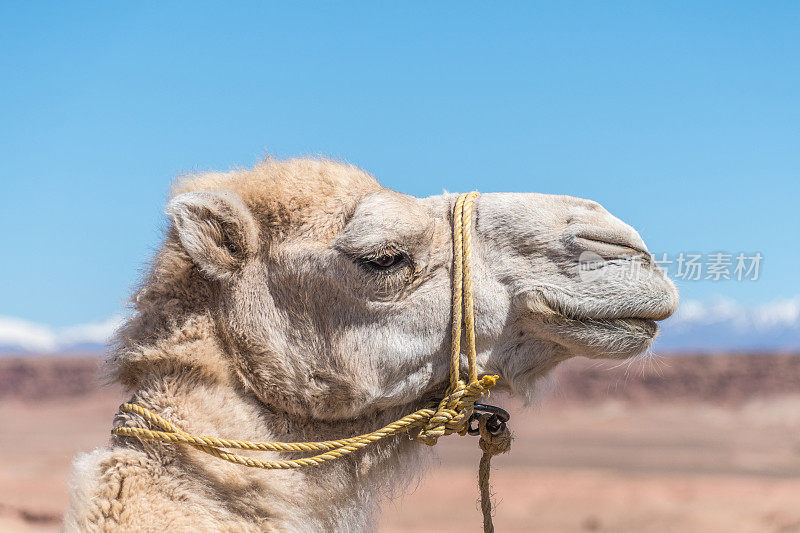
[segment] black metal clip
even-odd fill
[[[467,433],[474,436],[479,435],[478,419],[481,414],[492,414],[486,423],[486,427],[492,435],[497,435],[506,430],[506,424],[510,418],[510,414],[505,410],[496,406],[476,403],[473,408],[473,412],[468,421],[467,428]]]

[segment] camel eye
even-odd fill
[[[379,270],[384,270],[389,268],[397,264],[403,260],[403,254],[384,254],[366,261],[365,262],[366,265]]]

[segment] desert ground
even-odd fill
[[[511,407],[515,440],[510,454],[494,458],[495,524],[498,532],[800,532],[800,356],[792,354],[686,355],[679,354],[620,364],[573,360],[558,369],[542,402],[525,409],[499,396],[492,400]],[[66,478],[72,456],[106,442],[113,414],[125,394],[98,382],[96,357],[0,358],[0,532],[58,531],[67,498]],[[475,479],[479,454],[475,438],[452,436],[441,440],[426,476],[405,495],[386,503],[378,529],[384,533],[481,531]]]

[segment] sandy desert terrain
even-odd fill
[[[623,366],[577,360],[560,368],[545,402],[528,410],[513,409],[514,446],[510,454],[494,459],[493,488],[496,495],[496,528],[502,532],[800,532],[800,355],[763,355],[673,356]],[[72,456],[106,441],[113,414],[123,397],[121,391],[101,387],[96,380],[96,359],[87,358],[0,359],[0,532],[56,531],[67,501],[66,478]],[[409,494],[385,504],[379,530],[387,533],[481,531],[475,480],[479,452],[474,437],[452,437],[442,440],[427,475]]]

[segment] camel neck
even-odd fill
[[[264,470],[232,464],[184,445],[167,445],[139,442],[133,439],[117,439],[117,443],[136,448],[162,464],[178,482],[191,484],[199,494],[207,495],[209,506],[225,502],[225,512],[230,512],[245,530],[249,522],[269,523],[286,530],[374,530],[373,516],[382,498],[400,485],[405,485],[417,474],[420,455],[426,447],[399,435],[332,463],[295,470]],[[234,378],[221,377],[190,366],[172,366],[151,373],[133,394],[131,401],[149,409],[191,434],[244,440],[293,442],[336,439],[368,432],[398,417],[402,409],[386,411],[351,420],[327,421],[303,419],[267,408],[253,395],[237,385]],[[297,458],[303,456],[258,452],[254,457],[269,459]],[[125,413],[117,416],[115,425],[123,424],[134,415]],[[142,420],[130,420],[140,426]]]

